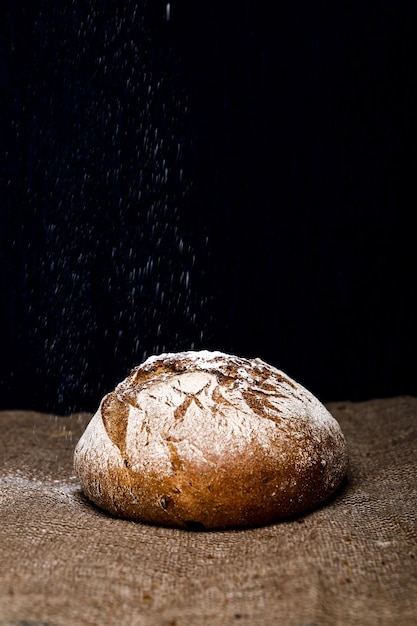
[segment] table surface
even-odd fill
[[[195,532],[151,526],[114,518],[90,504],[83,496],[72,469],[73,449],[92,415],[80,414],[62,417],[26,411],[0,411],[0,626],[82,626],[86,625],[173,626],[283,625],[287,626],[400,626],[417,624],[417,397],[399,397],[358,403],[342,402],[326,405],[341,425],[349,446],[350,462],[347,480],[333,499],[317,510],[296,519],[258,528],[210,532]]]

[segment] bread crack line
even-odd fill
[[[174,418],[177,420],[183,419],[188,409],[194,402],[200,410],[204,410],[204,407],[200,400],[195,396],[187,393],[187,396],[183,402],[174,410]]]

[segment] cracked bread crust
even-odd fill
[[[343,480],[347,466],[346,444],[338,423],[313,395],[282,372],[258,359],[246,359],[217,352],[200,351],[165,354],[150,358],[132,371],[128,377],[103,399],[98,410],[77,445],[74,455],[74,466],[86,496],[103,509],[119,517],[169,526],[197,529],[206,529],[261,525],[299,514],[315,507],[331,496]]]

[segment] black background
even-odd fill
[[[0,408],[45,410],[65,414],[75,410],[95,410],[102,396],[149,354],[188,349],[218,349],[248,357],[259,356],[297,379],[323,401],[367,399],[417,393],[415,365],[416,341],[417,212],[416,207],[416,84],[413,3],[319,2],[272,3],[171,0],[169,21],[165,2],[65,2],[6,2],[2,62],[3,101],[2,126],[6,158],[2,176],[5,191],[0,217],[1,305]]]

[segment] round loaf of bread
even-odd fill
[[[86,497],[115,516],[162,525],[195,529],[209,529],[266,524],[310,510],[329,498],[341,483],[347,469],[347,453],[345,440],[338,423],[320,402],[308,391],[285,374],[259,359],[247,359],[218,352],[192,351],[150,357],[104,398],[75,449],[74,466]]]

